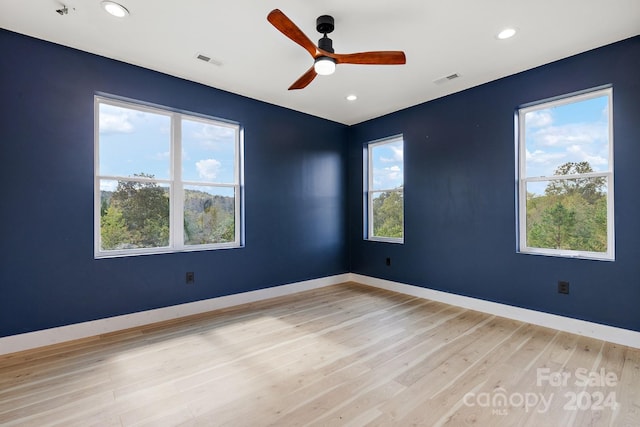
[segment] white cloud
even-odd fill
[[[400,167],[396,165],[393,166],[388,168],[384,168],[386,175],[389,180],[398,180],[402,178],[402,171]]]
[[[582,144],[592,144],[599,141],[606,141],[608,138],[606,123],[573,123],[562,126],[550,126],[538,130],[530,135],[534,142],[544,146],[564,146],[573,145],[577,143]]]
[[[546,176],[551,175],[558,165],[566,162],[567,156],[565,152],[547,152],[540,150],[535,150],[532,152],[528,150],[526,152],[526,166],[527,176],[531,177],[534,176]]]
[[[526,157],[527,163],[548,164],[552,162],[555,163],[560,160],[567,156],[563,153],[554,152],[554,153],[545,152],[541,150],[536,150],[532,152],[528,150],[526,152]]]
[[[580,145],[572,145],[567,148],[567,152],[571,154],[571,158],[575,161],[586,161],[596,170],[600,170],[599,166],[605,166],[605,169],[608,164],[608,159],[600,155],[590,153],[584,150],[584,147]]]
[[[577,143],[563,147],[559,152],[557,149],[553,151],[537,149],[532,151],[526,150],[526,154],[527,176],[546,176],[552,174],[560,165],[570,161],[575,162],[587,161],[596,171],[606,169],[608,164],[608,154],[606,145],[598,148],[602,149],[599,153],[597,148],[592,145],[588,145]]]
[[[530,128],[536,128],[550,126],[553,122],[553,118],[551,110],[537,110],[526,113],[525,118],[526,126]]]
[[[212,149],[219,149],[224,147],[220,144],[233,143],[235,140],[235,130],[231,128],[220,126],[205,124],[201,124],[195,129],[192,128],[191,137],[197,140],[201,141],[201,145],[205,148]]]
[[[119,113],[115,114],[111,113],[100,112],[99,117],[99,131],[102,133],[130,133],[134,131],[134,127],[130,120],[129,114],[123,113]]]
[[[393,152],[392,157],[382,157],[381,156],[380,161],[384,163],[399,163],[403,162],[403,148],[402,146],[394,145],[390,145],[389,147],[392,151]]]
[[[221,164],[218,160],[214,159],[204,159],[199,161],[195,164],[199,175],[202,179],[209,180],[214,180],[217,176],[221,168]]]
[[[204,139],[224,139],[234,137],[235,133],[235,129],[225,127],[203,124],[199,131],[195,132],[195,136]]]
[[[373,179],[374,188],[381,189],[389,189],[396,188],[401,186],[403,181],[403,173],[402,169],[397,165],[392,166],[374,170],[374,181]]]

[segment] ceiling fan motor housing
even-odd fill
[[[323,50],[327,52],[334,53],[334,50],[332,46],[332,40],[325,35],[326,36],[324,36],[318,40],[318,47]]]
[[[323,15],[318,17],[316,21],[316,28],[318,32],[325,35],[331,33],[334,29],[334,17],[327,15]]]

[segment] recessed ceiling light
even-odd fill
[[[111,1],[101,1],[101,5],[105,11],[114,16],[120,18],[122,18],[129,15],[129,11],[123,6],[118,3]]]
[[[507,39],[512,37],[516,34],[516,30],[513,28],[507,28],[498,33],[497,38],[503,40],[503,39]]]
[[[358,99],[357,95],[353,94],[351,94],[346,97],[346,99],[349,101],[354,101]]]

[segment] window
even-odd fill
[[[613,171],[612,88],[606,88],[581,93],[521,108],[518,112],[519,136],[518,151],[519,193],[519,251],[525,253],[610,260],[614,259]]]
[[[402,135],[384,140],[372,142],[367,145],[367,156],[366,164],[367,176],[365,184],[366,192],[366,239],[402,243],[404,236],[404,209],[403,188],[404,184],[403,147]]]
[[[238,124],[102,97],[96,97],[95,122],[95,258],[235,247],[240,246],[241,178],[241,132]]]

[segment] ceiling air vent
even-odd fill
[[[209,63],[213,65],[220,66],[222,65],[222,62],[200,53],[196,55],[196,58],[201,61]]]
[[[450,81],[458,78],[461,77],[458,73],[454,73],[433,81],[435,82],[434,83],[438,85],[441,85]]]

